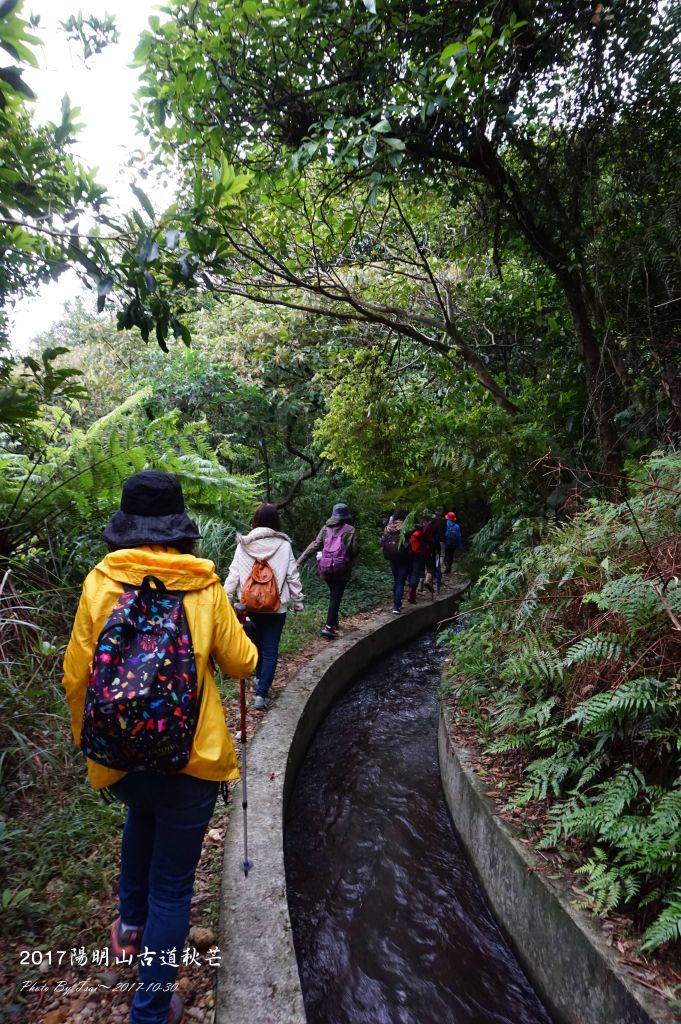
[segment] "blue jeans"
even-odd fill
[[[401,609],[404,590],[409,573],[409,564],[400,564],[396,562],[390,562],[394,580],[393,593],[393,607],[396,609]]]
[[[154,776],[143,773],[130,773],[111,787],[113,794],[129,807],[123,831],[119,888],[119,912],[124,925],[144,926],[141,954],[148,950],[155,954],[146,965],[143,955],[139,961],[140,990],[135,994],[130,1015],[130,1024],[166,1024],[172,991],[188,930],[195,872],[200,856],[203,837],[213,812],[220,783],[202,780],[185,774]],[[176,966],[160,961],[173,959],[168,953],[175,949]]]
[[[254,642],[257,648],[259,656],[255,672],[257,681],[256,688],[256,696],[266,697],[273,680],[278,660],[279,645],[286,618],[286,613],[249,612],[249,617],[253,623],[255,630]]]

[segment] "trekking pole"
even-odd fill
[[[248,845],[247,812],[248,805],[247,794],[247,743],[246,720],[246,681],[243,677],[240,681],[240,719],[241,761],[242,791],[243,829],[244,858],[241,867],[247,879],[250,868],[254,865],[248,858]]]

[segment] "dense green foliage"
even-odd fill
[[[558,362],[564,362],[567,336],[575,366],[568,387],[577,394],[570,416],[577,419],[587,407],[587,458],[613,470],[620,468],[628,419],[641,417],[641,372],[655,381],[643,418],[649,424],[656,388],[672,403],[674,432],[681,426],[681,391],[672,338],[678,330],[678,140],[679,122],[678,8],[651,0],[598,6],[574,0],[555,3],[405,3],[401,0],[260,4],[173,0],[140,41],[137,60],[145,67],[140,116],[160,159],[179,159],[189,185],[206,157],[224,154],[247,165],[253,177],[241,218],[226,224],[205,212],[201,241],[214,289],[302,307],[328,318],[374,324],[440,355],[443,360],[466,364],[510,419],[518,412],[516,387],[503,366],[503,350],[490,359],[460,302],[456,279],[472,255],[476,279],[484,262],[502,280],[507,306],[511,306],[506,269],[515,259],[528,268],[548,320],[543,341]],[[640,151],[640,126],[647,126],[644,160]]]
[[[681,793],[679,789],[681,707],[679,688],[681,625],[681,460],[678,456],[652,458],[631,484],[632,497],[621,505],[592,501],[567,526],[545,529],[541,538],[529,547],[522,523],[517,523],[515,551],[484,569],[468,602],[467,629],[451,636],[452,658],[445,689],[456,698],[455,713],[481,733],[488,752],[503,760],[512,751],[509,772],[516,775],[519,754],[523,773],[509,803],[512,808],[539,801],[543,820],[540,845],[568,847],[578,854],[588,902],[599,914],[624,906],[647,926],[642,945],[648,950],[681,936]]]
[[[565,850],[583,878],[587,902],[599,914],[621,908],[635,916],[647,951],[681,937],[679,718],[681,346],[680,7],[651,0],[620,3],[423,0],[280,0],[171,0],[151,18],[135,55],[142,76],[137,117],[148,151],[142,175],[175,175],[178,196],[164,212],[136,181],[132,214],[113,216],[103,187],[72,156],[78,114],[65,97],[60,125],[34,125],[22,69],[34,63],[39,27],[21,19],[21,2],[0,2],[0,46],[17,65],[0,69],[0,785],[11,820],[0,819],[0,845],[14,880],[1,896],[8,930],[87,927],[89,898],[110,890],[112,874],[73,854],[112,835],[118,819],[85,794],[83,761],[72,748],[58,674],[82,577],[104,552],[99,535],[130,472],[152,466],[177,472],[203,536],[202,549],[223,575],[256,503],[274,501],[298,552],[309,542],[338,499],[354,508],[363,556],[343,604],[346,614],[372,606],[386,595],[388,574],[376,542],[379,522],[390,508],[456,507],[466,538],[492,514],[473,543],[468,566],[479,578],[470,596],[466,631],[454,635],[447,688],[461,722],[477,731],[510,778],[522,770],[509,804],[542,820],[538,841]],[[92,286],[93,310],[77,302],[24,358],[3,347],[13,301],[72,266]],[[306,611],[288,620],[281,650],[298,651],[316,635],[324,617],[325,586],[309,565],[304,572]],[[63,25],[89,58],[115,37],[115,24],[78,15]]]
[[[127,215],[116,214],[104,187],[74,157],[73,145],[78,131],[78,110],[72,107],[68,96],[63,96],[61,123],[35,126],[30,106],[34,96],[23,77],[26,66],[37,66],[39,17],[31,19],[31,25],[21,17],[23,0],[5,0],[0,7],[0,48],[17,63],[0,69],[0,425],[29,419],[37,413],[33,392],[16,373],[21,362],[9,351],[11,309],[18,298],[31,293],[44,281],[55,280],[67,269],[74,269],[96,295],[96,307],[101,313],[115,290],[120,328],[137,328],[146,343],[152,335],[162,349],[169,337],[190,341],[181,286],[191,274],[186,254],[177,252],[180,233],[169,214],[158,218],[147,195],[136,182],[130,186],[140,208]],[[201,206],[220,208],[222,220],[228,220],[248,177],[232,170],[223,159],[210,168],[210,176],[200,189]],[[117,37],[113,18],[83,18],[82,12],[62,25],[63,30],[82,45],[84,60],[97,53]],[[81,219],[92,223],[87,231],[80,227]]]
[[[374,606],[388,591],[386,570],[376,544],[376,523],[382,509],[380,496],[325,468],[312,446],[312,424],[324,397],[307,360],[285,346],[288,331],[304,334],[307,325],[300,319],[274,319],[249,306],[201,310],[194,319],[195,346],[190,349],[178,342],[164,355],[153,349],[140,353],[128,335],[119,333],[112,319],[97,319],[78,304],[40,341],[46,356],[26,356],[22,389],[32,395],[33,411],[0,433],[0,536],[2,559],[0,581],[0,744],[0,794],[6,819],[0,829],[0,856],[9,884],[0,891],[7,931],[54,943],[67,932],[94,940],[97,926],[90,923],[91,900],[111,899],[116,863],[82,865],[93,845],[114,841],[121,815],[90,795],[82,758],[74,748],[60,680],[62,658],[83,577],[105,552],[99,533],[119,501],[121,484],[130,473],[149,466],[175,472],[181,479],[189,511],[198,519],[202,550],[224,578],[234,551],[236,529],[247,530],[254,506],[262,499],[280,500],[284,522],[299,551],[313,538],[336,500],[346,499],[356,511],[363,556],[344,603],[345,615]],[[304,571],[305,611],[288,619],[281,652],[295,653],[318,636],[326,611],[327,589],[311,565]],[[233,697],[233,684],[224,680],[225,697]]]

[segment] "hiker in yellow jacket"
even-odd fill
[[[182,999],[172,991],[177,973],[167,952],[173,948],[179,964],[188,928],[195,871],[200,856],[203,837],[214,808],[221,783],[239,778],[235,752],[211,666],[211,657],[227,675],[237,678],[249,675],[257,663],[257,651],[240,626],[212,563],[191,553],[199,535],[196,524],[186,515],[181,487],[176,477],[156,471],[143,471],[125,482],[120,507],[102,534],[111,551],[87,576],[64,661],[64,685],[70,708],[74,740],[79,746],[87,686],[98,638],[126,584],[139,587],[146,575],[158,578],[169,590],[181,591],[195,659],[199,694],[199,713],[187,766],[175,774],[158,775],[143,771],[125,773],[87,759],[89,777],[94,788],[109,787],[114,796],[129,806],[123,832],[119,889],[119,916],[111,928],[111,943],[115,956],[135,956],[148,949],[153,955],[139,957],[139,987],[131,1007],[130,1024],[180,1024],[185,1019]]]

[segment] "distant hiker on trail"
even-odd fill
[[[457,523],[455,513],[450,511],[446,513],[445,552],[445,573],[451,573],[452,565],[454,556],[457,551],[462,551],[464,546],[459,524]]]
[[[138,961],[139,982],[130,1011],[130,1024],[182,1024],[185,1017],[182,996],[172,992],[178,969],[162,952],[176,949],[178,964],[188,931],[194,878],[205,833],[222,783],[239,778],[236,755],[215,681],[212,657],[226,674],[237,679],[253,672],[258,653],[240,626],[212,562],[192,554],[200,532],[186,513],[181,486],[175,475],[146,470],[132,476],[124,483],[120,507],[102,534],[111,551],[87,576],[64,661],[64,682],[75,742],[85,752],[91,785],[97,789],[105,788],[128,807],[122,840],[119,891],[119,914],[110,931],[111,949],[118,959],[150,951]],[[113,851],[102,849],[99,856],[110,862]]]
[[[427,532],[428,540],[424,574],[420,582],[420,592],[427,588],[433,595],[435,587],[439,595],[441,589],[443,574],[442,575],[443,560],[440,556],[444,540],[446,525],[446,521],[442,513],[435,513],[434,515],[426,514],[425,519],[427,523]]]
[[[409,542],[412,554],[411,566],[409,578],[409,592],[408,599],[409,603],[415,603],[417,586],[420,580],[425,578],[428,558],[433,553],[436,543],[428,514],[424,513],[422,521],[411,533]],[[430,584],[432,590],[432,576]]]
[[[246,607],[255,631],[255,640],[259,656],[255,674],[257,679],[254,706],[257,710],[265,710],[277,664],[279,645],[289,602],[293,603],[294,611],[303,611],[303,593],[298,570],[289,537],[282,532],[279,512],[274,504],[262,503],[255,511],[252,521],[252,530],[245,536],[237,535],[237,546],[225,584],[225,591],[230,599],[238,590],[240,600]]]
[[[445,549],[446,520],[444,511],[437,511],[433,519],[432,524],[436,544],[435,553],[435,576],[438,592],[441,585],[444,565]]]
[[[404,510],[397,510],[389,519],[383,531],[380,541],[384,556],[389,561],[393,576],[393,614],[400,614],[402,607],[402,602],[405,585],[411,568],[412,554],[408,537],[402,530],[406,518],[408,513]]]
[[[333,507],[331,516],[326,522],[313,542],[307,547],[298,560],[299,568],[313,553],[317,552],[317,562],[319,571],[329,587],[329,603],[326,623],[320,633],[326,639],[332,639],[338,636],[339,609],[344,591],[351,577],[352,565],[358,553],[358,542],[355,528],[350,524],[351,514],[347,504],[337,503]]]

